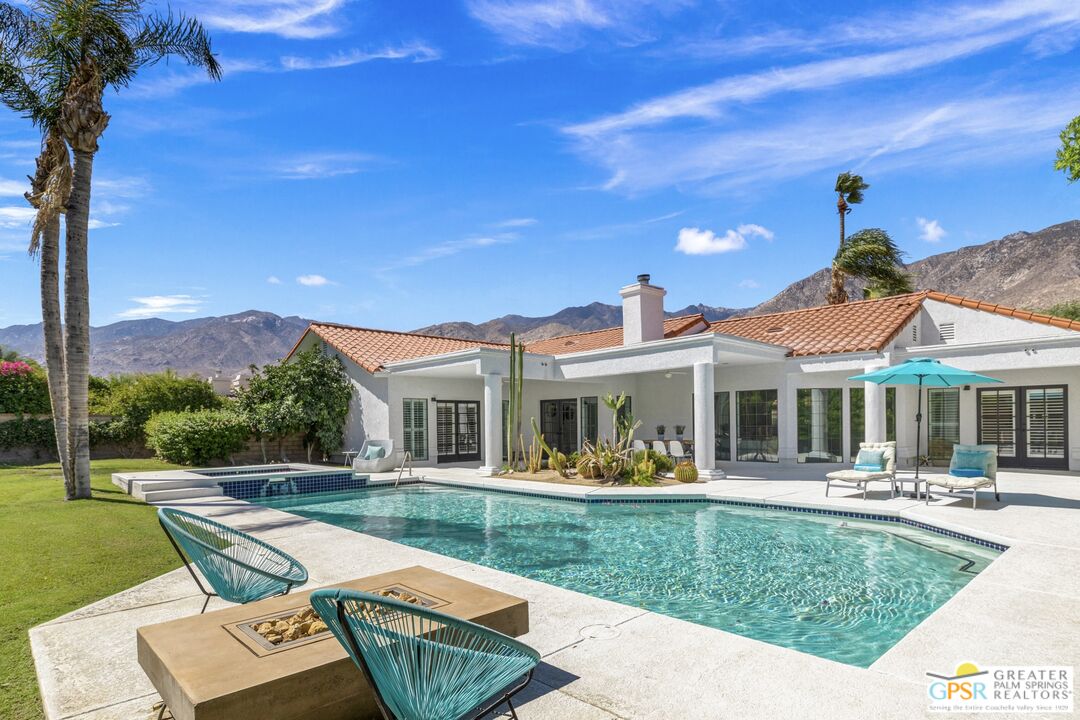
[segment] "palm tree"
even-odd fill
[[[860,204],[863,200],[863,191],[870,187],[861,176],[848,172],[838,174],[834,190],[837,194],[837,209],[840,225],[840,240],[838,256],[843,248],[847,236],[845,226],[846,214],[851,212],[851,205]],[[831,283],[826,299],[829,304],[840,304],[848,301],[848,297],[845,287],[845,272],[834,262],[832,266]]]
[[[1065,173],[1070,183],[1080,180],[1080,115],[1070,121],[1060,134],[1061,145],[1056,155],[1055,169]]]
[[[903,270],[903,253],[884,230],[877,228],[868,228],[857,232],[846,238],[834,258],[832,267],[843,275],[859,278],[867,283],[864,296],[868,298],[884,297],[912,292],[913,287],[910,275]]]
[[[105,86],[120,89],[130,83],[140,69],[173,54],[204,70],[214,79],[220,78],[221,69],[212,51],[209,38],[200,23],[193,18],[143,15],[144,0],[29,0],[27,12],[5,3],[0,5],[0,22],[4,23],[3,33],[16,38],[22,55],[29,59],[29,87],[35,90],[49,110],[50,130],[55,128],[71,148],[75,159],[66,206],[64,332],[63,353],[67,385],[67,451],[73,476],[68,498],[90,497],[88,392],[89,370],[89,287],[87,256],[88,228],[94,156],[110,117],[101,104]]]

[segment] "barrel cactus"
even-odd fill
[[[682,461],[676,465],[674,471],[675,479],[682,483],[693,483],[697,481],[698,477],[698,471],[695,465],[689,461]]]

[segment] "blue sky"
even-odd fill
[[[481,321],[507,312],[536,315],[595,300],[618,302],[617,289],[642,271],[667,288],[669,309],[695,302],[738,307],[753,305],[830,261],[838,237],[832,184],[838,171],[855,170],[872,185],[847,228],[884,227],[913,259],[1080,217],[1080,190],[1052,169],[1058,131],[1080,111],[1080,3],[1068,0],[897,3],[596,0],[385,0],[193,0],[172,6],[198,15],[210,29],[226,75],[214,84],[177,62],[153,68],[128,89],[105,97],[112,118],[97,156],[90,245],[93,324],[150,316],[178,319],[253,309],[401,330],[447,320]],[[37,267],[25,254],[29,214],[21,195],[36,152],[36,136],[25,121],[5,111],[0,119],[0,325],[38,322]]]

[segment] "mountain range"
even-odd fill
[[[169,368],[183,374],[232,377],[252,364],[262,365],[284,357],[309,323],[298,316],[283,317],[268,312],[252,310],[231,315],[176,321],[154,318],[119,322],[91,329],[91,371],[98,375],[158,371]],[[994,241],[934,255],[907,265],[917,287],[970,296],[1006,305],[1037,309],[1080,298],[1080,221],[1073,220],[1034,232],[1017,232]],[[621,325],[621,306],[595,302],[588,305],[566,308],[546,317],[507,315],[481,323],[449,322],[417,329],[419,333],[505,342],[512,331],[530,340]],[[669,317],[701,312],[709,321],[742,315],[783,311],[823,304],[830,271],[824,268],[792,284],[773,297],[752,308],[731,308],[698,304],[668,312]],[[44,357],[40,324],[0,327],[0,348],[15,349],[40,361]],[[862,286],[849,280],[849,294],[854,298],[862,297]]]

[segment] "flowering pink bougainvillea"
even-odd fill
[[[17,376],[28,375],[34,370],[29,364],[23,361],[4,361],[0,363],[0,376]]]

